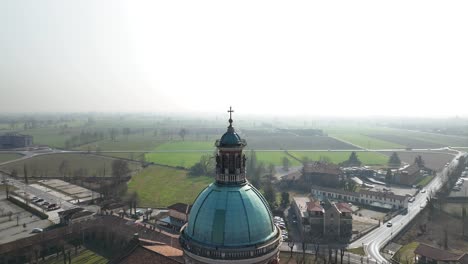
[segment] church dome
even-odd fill
[[[229,127],[227,132],[225,134],[224,133],[219,141],[218,147],[238,147],[244,144],[243,140],[241,139],[239,135],[235,132],[233,127]]]
[[[215,247],[240,247],[249,246],[266,242],[278,235],[277,228],[274,226],[272,217],[266,201],[256,188],[249,183],[242,185],[225,187],[213,183],[206,188],[197,198],[191,210],[187,227],[183,232],[186,237],[199,243]]]

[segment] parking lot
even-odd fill
[[[30,232],[35,228],[45,228],[53,224],[48,220],[43,220],[36,216],[5,199],[1,199],[0,202],[0,244],[6,243],[11,241],[30,236],[35,234]]]

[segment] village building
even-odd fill
[[[31,146],[33,143],[33,137],[29,135],[24,135],[17,133],[4,133],[6,134],[0,135],[0,149],[22,148]]]
[[[302,179],[304,183],[307,183],[317,185],[330,187],[334,187],[338,186],[341,180],[343,179],[344,175],[343,171],[341,170],[339,166],[334,164],[320,161],[313,161],[311,162],[307,162],[303,165],[302,174]]]
[[[307,197],[294,197],[292,204],[295,213],[297,217],[301,232],[306,236],[318,238],[326,240],[346,240],[350,238],[352,234],[352,211],[349,205],[345,203],[334,203],[327,200],[322,201]]]
[[[60,224],[69,225],[81,222],[90,220],[94,218],[95,213],[92,212],[80,207],[76,207],[70,209],[59,212],[58,213],[59,218],[60,220]]]
[[[348,202],[354,203],[358,203],[376,208],[388,210],[396,210],[401,209],[408,208],[408,203],[409,197],[405,196],[397,195],[391,192],[385,191],[377,191],[361,190],[358,192],[353,192],[336,189],[317,186],[312,186],[311,190],[311,194],[315,197],[323,199],[333,199]]]
[[[183,225],[187,223],[190,211],[190,210],[192,206],[184,203],[178,203],[171,205],[168,207],[169,211],[168,216],[158,220],[157,223],[158,225],[173,229],[175,231],[179,232]]]
[[[464,253],[465,254],[457,254],[447,250],[445,250],[428,245],[422,243],[414,250],[415,258],[415,263],[428,264],[468,264],[468,254]]]

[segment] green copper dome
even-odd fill
[[[274,226],[271,213],[266,201],[256,188],[248,183],[243,185],[231,186],[220,186],[213,182],[198,196],[191,210],[187,227],[184,231],[184,235],[202,244],[213,246],[230,247],[247,246],[265,242],[277,235],[277,230]]]
[[[227,132],[224,134],[222,136],[219,142],[219,146],[222,147],[237,147],[242,145],[244,143],[243,142],[238,134],[234,131],[233,127],[229,127]]]

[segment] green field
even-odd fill
[[[157,164],[160,164],[172,166],[179,166],[183,167],[188,168],[192,166],[199,161],[202,155],[208,155],[213,156],[213,152],[208,151],[206,152],[178,152],[156,153],[150,153],[146,154],[146,160],[149,162],[153,162]]]
[[[215,180],[211,177],[200,176],[196,177],[188,176],[187,171],[181,170],[158,166],[150,166],[133,176],[128,185],[129,189],[129,192],[136,191],[140,200],[139,206],[146,207],[165,207],[178,202],[182,202],[190,204],[194,201],[197,195],[208,185]]]
[[[11,163],[1,166],[0,169],[6,171],[10,172],[15,168],[19,177],[23,177],[24,173],[24,165],[26,165],[28,176],[33,177],[63,177],[59,170],[60,165],[62,161],[67,160],[69,165],[66,171],[67,176],[73,176],[78,169],[82,169],[86,170],[85,176],[102,176],[105,169],[105,176],[110,176],[112,172],[111,168],[112,158],[103,157],[89,154],[74,154],[69,153],[65,154],[53,154],[36,156],[32,158]],[[140,166],[135,163],[129,163],[130,170],[138,170]]]
[[[147,134],[144,136],[140,134],[130,135],[128,137],[120,136],[114,141],[107,139],[79,146],[75,149],[88,151],[88,149],[94,151],[99,148],[102,151],[133,151],[140,150],[149,151],[154,149],[165,141],[157,139],[157,138]]]
[[[70,133],[61,133],[61,130],[57,128],[49,127],[47,128],[43,128],[31,129],[23,131],[20,133],[33,136],[33,140],[34,144],[47,145],[53,147],[60,148],[64,148],[65,141],[72,136]]]
[[[0,163],[2,163],[8,161],[17,159],[22,157],[23,156],[19,154],[9,153],[0,153]]]
[[[169,152],[165,153],[150,153],[146,154],[146,160],[158,164],[173,166],[179,166],[189,168],[199,161],[202,155],[213,155],[213,152]],[[339,163],[348,159],[351,152],[320,151],[316,152],[296,151],[292,151],[289,153],[300,159],[307,157],[312,160],[320,160],[321,157],[328,157],[332,163]],[[283,157],[287,157],[290,161],[290,166],[298,166],[302,164],[300,162],[287,155],[282,151],[256,151],[257,161],[267,164],[273,164],[277,166],[281,166]],[[388,157],[378,152],[357,152],[358,156],[364,165],[384,165],[388,162]],[[250,151],[244,151],[249,160]]]
[[[98,264],[104,264],[109,262],[109,260],[98,254],[89,250],[84,250],[80,252],[76,255],[74,254],[74,250],[72,250],[71,257],[71,263],[74,264],[85,264],[89,263]],[[62,254],[59,258],[53,257],[49,258],[44,262],[41,263],[48,264],[60,264],[64,263],[63,256]]]
[[[321,157],[325,157],[329,158],[331,162],[337,164],[342,162],[348,159],[351,153],[352,152],[341,152],[325,151],[323,152],[290,152],[291,154],[300,159],[307,157],[312,160],[320,160]],[[388,161],[388,157],[380,153],[376,152],[356,152],[358,157],[364,165],[385,165]]]
[[[127,159],[138,161],[141,161],[141,157],[142,155],[146,155],[145,153],[141,153],[123,152],[101,152],[100,155],[111,157]]]
[[[360,133],[347,132],[349,133],[342,133],[330,134],[330,136],[335,137],[342,140],[347,141],[363,148],[370,149],[382,149],[401,148],[405,148],[405,146],[387,141],[377,139]]]
[[[214,141],[170,141],[172,142],[167,142],[156,147],[155,150],[158,151],[171,151],[196,150],[209,151],[213,151],[215,147],[214,145]]]

